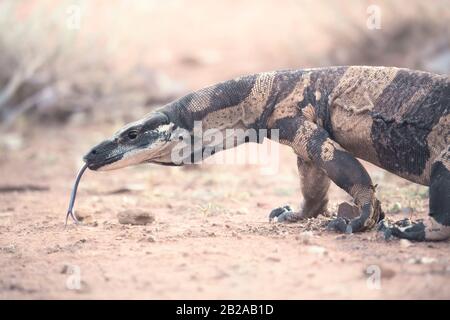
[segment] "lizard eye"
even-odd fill
[[[128,132],[128,138],[131,140],[133,140],[137,138],[138,134],[136,130],[132,130]]]

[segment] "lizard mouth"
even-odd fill
[[[99,148],[95,149],[95,148],[83,158],[84,161],[90,170],[109,170],[116,169],[147,162],[154,162],[163,165],[176,165],[169,161],[160,161],[161,153],[166,147],[167,143],[161,141],[159,145],[153,145],[153,148],[146,148],[148,144],[143,144],[123,151],[115,155],[116,151],[106,150],[110,152],[105,152]]]
[[[86,164],[90,170],[97,170],[102,167],[115,162],[118,161],[123,158],[124,154],[121,154],[117,155],[103,159],[100,161],[86,159],[88,158],[86,157],[83,159]]]

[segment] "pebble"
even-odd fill
[[[350,220],[359,216],[359,211],[358,207],[347,202],[344,202],[339,205],[338,210],[337,216],[339,217],[346,218]]]
[[[307,247],[307,252],[315,254],[322,256],[327,254],[328,253],[326,249],[326,248],[319,246],[311,246]]]
[[[421,263],[424,264],[429,264],[433,263],[437,261],[435,258],[426,257],[422,257],[420,260]]]
[[[267,257],[268,262],[269,261],[276,262],[280,262],[281,260],[280,258],[276,257]]]
[[[386,267],[382,267],[381,270],[381,277],[385,279],[389,279],[393,278],[396,274],[396,273],[393,269]]]
[[[303,244],[311,244],[311,241],[313,237],[313,233],[310,231],[304,231],[306,232],[301,232],[297,237],[296,235],[296,240],[300,241]]]
[[[410,243],[412,242],[406,239],[401,239],[400,242],[400,246],[404,248],[407,248],[413,245],[414,244]]]
[[[433,263],[437,261],[435,258],[425,257],[422,257],[418,258],[412,258],[408,260],[408,263],[413,264],[429,264]]]
[[[87,223],[92,222],[92,215],[86,212],[81,211],[75,211],[75,215],[78,221]]]
[[[153,215],[143,211],[135,210],[126,210],[118,213],[118,215],[117,215],[119,223],[123,224],[138,225],[146,225],[150,223],[154,222],[155,219]]]

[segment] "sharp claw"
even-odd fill
[[[345,231],[346,234],[350,234],[353,233],[353,229],[351,225],[349,224],[348,224]]]
[[[404,219],[399,221],[394,224],[398,225],[398,226],[403,228],[406,227],[411,226],[413,225],[410,219],[406,218]]]
[[[277,222],[295,222],[299,220],[299,216],[295,213],[294,212],[289,205],[285,205],[285,206],[277,208],[273,210],[272,211],[269,216],[269,221],[273,221],[276,219]]]
[[[382,219],[384,220],[379,221],[377,225],[377,231],[382,231],[382,232],[389,228],[389,226],[386,220]]]
[[[391,239],[393,235],[392,233],[392,229],[390,228],[385,228],[387,229],[383,231],[384,236],[385,240],[389,240]]]
[[[278,218],[278,221],[281,221],[280,218],[285,212],[289,212],[292,211],[292,210],[289,205],[285,205],[285,206],[277,208],[271,211],[271,212],[269,215],[269,221],[271,221],[276,218]]]
[[[327,227],[330,230],[342,232],[342,233],[347,232],[348,227],[352,228],[351,227],[346,221],[346,220],[341,217],[338,217],[330,222]]]
[[[286,215],[287,214],[284,213],[280,214],[280,215],[275,218],[277,218],[277,222],[283,222],[287,220]]]

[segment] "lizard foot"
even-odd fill
[[[353,231],[348,219],[341,217],[337,217],[330,222],[327,227],[330,231],[331,230],[343,233],[352,233],[352,231]]]
[[[286,222],[296,222],[301,219],[300,215],[292,210],[290,206],[289,205],[285,205],[285,206],[277,208],[271,211],[270,215],[269,216],[269,221]]]
[[[345,203],[341,203],[338,210],[338,216],[328,224],[327,229],[343,233],[351,234],[352,233],[368,230],[375,226],[380,220],[384,219],[384,213],[381,208],[380,202],[375,198],[374,205],[372,215],[369,215],[367,211],[370,210],[370,206],[365,205],[362,210],[354,205],[349,204]]]
[[[385,220],[380,221],[378,225],[378,231],[383,232],[385,240],[389,240],[393,236],[413,241],[425,241],[425,231],[426,225],[422,222],[418,222],[412,223],[409,219],[405,219],[397,222],[391,225]]]

